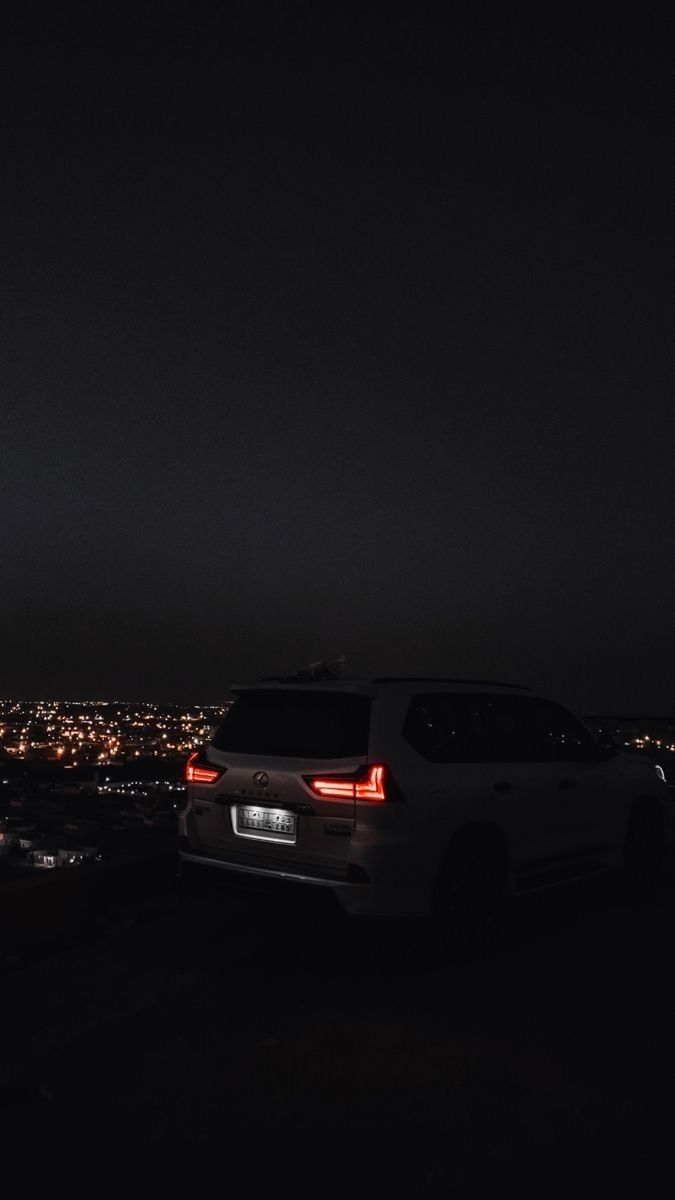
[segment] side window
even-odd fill
[[[535,761],[539,756],[539,747],[536,735],[526,720],[521,696],[505,696],[488,697],[485,727],[484,762],[522,762]]]
[[[539,748],[538,761],[587,761],[597,758],[597,746],[591,735],[573,714],[560,705],[549,701],[524,699],[526,719]]]
[[[481,761],[484,741],[483,718],[480,702],[482,697],[435,693],[427,695],[418,695],[412,699],[403,727],[402,736],[426,759],[433,762],[468,762]]]
[[[410,706],[403,731],[404,738],[424,757],[433,762],[498,762],[531,761],[537,758],[539,751],[535,735],[523,716],[521,697],[497,696],[486,694],[438,694],[415,696]]]
[[[413,697],[403,727],[403,736],[427,761],[465,763],[587,761],[597,757],[597,746],[591,735],[571,712],[552,702],[513,695],[435,693]]]

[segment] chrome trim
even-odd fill
[[[247,874],[283,879],[334,888],[354,888],[353,884],[347,880],[331,879],[273,868],[267,868],[246,865],[218,858],[209,857],[199,854],[180,852],[180,862],[189,862]]]

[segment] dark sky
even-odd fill
[[[674,532],[672,30],[649,8],[594,17],[588,5],[562,24],[513,23],[512,6],[374,6],[365,18],[358,7],[280,4],[150,12],[133,19],[92,6],[75,19],[23,9],[5,30],[0,353],[2,368],[0,695],[220,700],[230,683],[346,652],[349,672],[418,672],[499,677],[529,683],[579,707],[675,711]]]

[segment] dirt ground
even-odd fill
[[[265,1195],[283,1190],[319,1196],[493,1197],[504,1193],[550,1197],[671,1196],[675,1193],[675,942],[675,865],[670,861],[656,893],[644,900],[628,899],[607,879],[514,905],[500,949],[484,961],[453,965],[424,924],[352,924],[312,896],[175,888],[129,907],[102,933],[38,963],[4,970],[3,980],[2,1122],[6,1172],[19,1168],[22,1196],[51,1191],[110,1197],[130,1188],[167,1195],[208,1194]]]

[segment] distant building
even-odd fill
[[[15,848],[28,849],[32,844],[35,837],[35,826],[26,824],[17,824],[17,818],[8,818],[3,822],[4,830],[5,844],[11,848]]]
[[[99,854],[98,847],[74,847],[72,848],[59,849],[57,857],[57,866],[62,867],[68,867],[81,865],[88,861],[95,861]]]
[[[98,847],[85,847],[81,846],[56,848],[52,845],[36,847],[28,852],[27,859],[33,867],[43,869],[51,869],[78,866],[88,861],[94,861],[101,856]]]
[[[57,868],[59,851],[53,848],[42,847],[33,849],[28,852],[27,858],[29,862],[33,867],[43,869],[52,869]]]

